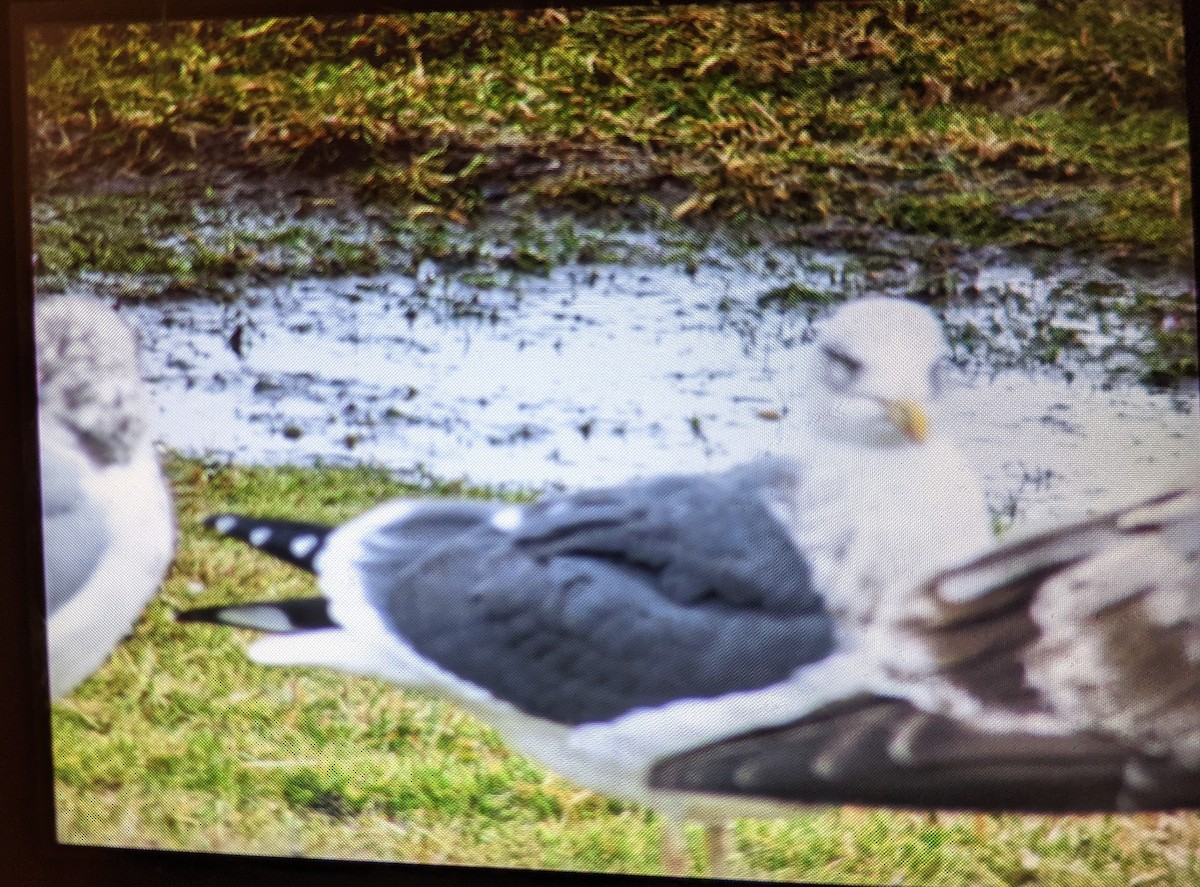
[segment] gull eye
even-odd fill
[[[825,367],[825,380],[833,389],[842,390],[848,387],[858,375],[862,368],[862,362],[832,347],[825,347],[823,351],[826,358]]]

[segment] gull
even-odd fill
[[[790,412],[800,417],[778,453],[721,473],[656,477],[550,497],[528,505],[452,500],[386,502],[338,528],[230,514],[210,518],[210,527],[317,574],[322,598],[209,607],[180,615],[183,620],[225,623],[271,632],[251,646],[250,657],[263,664],[328,666],[443,695],[494,726],[512,746],[585,787],[655,807],[668,820],[725,821],[731,810],[649,785],[649,768],[670,755],[750,729],[785,724],[818,708],[872,689],[891,689],[910,664],[881,627],[907,619],[916,600],[893,594],[984,549],[991,541],[990,519],[973,470],[930,417],[947,359],[941,324],[926,308],[899,299],[869,298],[845,303],[821,323],[801,356],[798,388]],[[682,850],[667,843],[667,869],[681,870]]]
[[[915,591],[926,606],[897,630],[926,651],[926,672],[954,690],[942,699],[864,694],[804,715],[793,723],[726,738],[658,762],[649,783],[664,790],[686,790],[698,798],[755,797],[793,803],[850,803],[999,812],[1126,812],[1200,807],[1200,486],[1163,493],[1126,508],[1016,541],[928,580]]]
[[[146,392],[138,372],[135,334],[109,307],[95,300],[70,295],[39,300],[35,309],[39,443],[50,697],[61,699],[101,665],[130,628],[160,584],[172,558],[175,534],[171,500],[149,435]]]

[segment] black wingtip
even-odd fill
[[[206,608],[198,608],[187,610],[175,610],[174,617],[177,622],[184,623],[191,622],[221,624],[219,614],[223,607],[210,607]]]
[[[326,525],[275,518],[259,518],[227,513],[220,513],[205,517],[202,521],[203,526],[225,536],[237,539],[280,560],[310,572],[315,572],[314,563],[332,529]]]
[[[275,601],[255,602],[189,609],[175,612],[176,621],[182,623],[202,623],[244,628],[275,634],[325,629],[339,627],[331,617],[327,599],[319,597]]]
[[[206,516],[201,519],[201,525],[206,528],[211,530],[215,530],[218,519],[233,517],[233,515],[223,514],[214,514]]]

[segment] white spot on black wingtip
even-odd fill
[[[523,509],[517,506],[512,506],[500,510],[494,514],[490,522],[493,527],[498,530],[511,533],[517,529],[523,520]]]
[[[1125,766],[1123,774],[1125,785],[1134,790],[1147,790],[1155,787],[1155,781],[1149,773],[1136,761]]]
[[[212,524],[213,528],[218,532],[223,534],[227,534],[238,524],[238,519],[231,515],[224,515],[215,519]]]
[[[760,767],[751,763],[743,764],[736,768],[732,776],[732,780],[735,787],[740,789],[747,790],[761,784],[763,780]]]
[[[273,531],[268,527],[261,526],[251,531],[247,538],[250,544],[256,547],[260,547],[268,542],[271,537]]]
[[[303,558],[308,556],[317,546],[319,541],[316,536],[310,534],[297,537],[290,543],[290,550],[293,555],[298,558]]]
[[[228,624],[260,631],[281,633],[294,630],[295,626],[286,612],[277,607],[266,604],[259,605],[243,605],[222,611],[220,619]]]
[[[818,755],[811,765],[811,769],[814,774],[819,777],[826,780],[831,781],[836,778],[838,769],[835,757],[827,753]]]

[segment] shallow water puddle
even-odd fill
[[[248,292],[237,306],[200,301],[147,304],[133,308],[146,348],[144,371],[154,387],[162,439],[180,451],[254,463],[380,463],[395,470],[522,489],[607,483],[638,475],[718,469],[782,447],[788,439],[788,380],[809,323],[803,310],[757,310],[757,298],[778,280],[712,263],[689,274],[672,267],[564,266],[543,278],[520,276],[518,286],[471,287],[426,267],[420,275],[308,281]],[[986,357],[973,360],[971,375],[945,395],[939,417],[980,467],[992,505],[1005,522],[1026,523],[1069,517],[1164,485],[1200,465],[1195,389],[1154,395],[1128,383],[1103,390],[1097,374],[1080,371],[1073,383],[988,364]],[[1038,305],[1053,288],[1019,268],[1003,284]],[[952,311],[949,321],[996,327],[996,308],[981,305]],[[818,269],[804,285],[835,287],[837,275]]]

